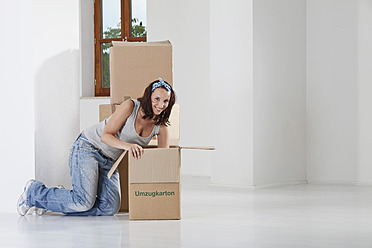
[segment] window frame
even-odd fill
[[[121,4],[121,38],[114,38],[102,39],[102,0],[95,0],[94,3],[94,51],[95,65],[94,69],[95,89],[95,96],[110,96],[110,88],[106,88],[102,87],[102,68],[101,45],[103,43],[108,43],[114,41],[139,42],[139,41],[146,42],[148,37],[130,37],[131,27],[131,0],[120,0]]]

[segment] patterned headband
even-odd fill
[[[157,88],[162,86],[166,88],[168,92],[169,91],[171,94],[172,90],[171,92],[171,87],[166,83],[162,80],[163,79],[159,77],[158,81],[160,81],[155,83],[152,86],[152,92]]]

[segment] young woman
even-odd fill
[[[169,148],[168,126],[170,113],[175,102],[175,93],[168,83],[159,78],[146,88],[142,97],[137,100],[131,99],[122,103],[111,117],[84,130],[75,141],[70,152],[69,163],[71,179],[73,189],[71,190],[56,187],[48,188],[41,182],[34,180],[27,182],[23,193],[18,200],[17,209],[20,215],[25,215],[31,207],[35,206],[40,214],[48,210],[64,213],[68,215],[114,215],[120,208],[120,193],[119,176],[116,170],[109,180],[107,174],[116,160],[125,149],[135,158],[139,159],[143,153],[143,147],[149,143],[153,136],[157,135],[158,144],[159,148]]]

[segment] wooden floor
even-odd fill
[[[300,185],[252,190],[209,186],[207,181],[199,178],[187,177],[182,184],[182,221],[129,221],[126,213],[110,217],[69,217],[54,213],[48,213],[42,216],[36,216],[31,213],[22,218],[17,214],[0,213],[0,247],[111,247],[190,247],[194,248],[201,247],[255,247],[264,248],[317,247],[321,248],[330,247],[344,248],[372,247],[372,186],[322,185]]]

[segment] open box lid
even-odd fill
[[[146,156],[142,156],[142,158],[138,160],[131,157],[127,151],[124,151],[115,162],[114,164],[108,173],[108,178],[110,178],[119,165],[123,159],[129,161],[129,167],[130,173],[129,179],[131,183],[140,183],[163,182],[179,182],[180,178],[180,149],[214,150],[214,147],[203,147],[174,147],[163,149],[165,148],[151,148],[145,149]]]
[[[160,156],[156,155],[152,155],[147,157],[146,161],[141,161],[140,163],[144,162],[149,164],[145,166],[150,174],[147,175],[148,181],[149,183],[155,177],[157,181],[161,181],[158,176],[154,177],[152,176],[156,174],[155,170],[162,171],[167,171],[169,178],[170,176],[172,181],[178,180],[179,173],[178,166],[176,170],[175,163],[177,162],[179,167],[180,161],[180,157],[173,152],[170,153],[169,150],[177,150],[178,153],[180,149],[187,149],[210,150],[214,150],[214,147],[206,146],[179,146],[180,134],[180,108],[178,104],[174,104],[169,120],[171,124],[169,127],[170,144],[171,148],[167,149],[159,148],[150,148],[148,149],[160,154]],[[114,164],[108,174],[109,179],[113,173],[119,165],[121,161],[125,156],[130,157],[125,150],[119,157]],[[148,147],[157,146],[157,140],[153,139],[150,143]],[[162,156],[170,156],[171,153],[172,158],[168,158],[167,162],[160,161]],[[160,169],[159,164],[168,165],[172,168],[164,169]],[[136,163],[135,159],[131,158],[127,158],[127,159]],[[134,169],[135,173],[139,171]],[[133,181],[137,182],[136,180]],[[133,177],[136,178],[136,176]]]
[[[172,44],[168,41],[156,42],[130,42],[112,41],[112,45],[109,49],[110,57],[110,104],[120,104],[130,96],[136,99],[143,95],[143,90],[152,82],[156,80],[160,77],[172,86],[173,86]]]

